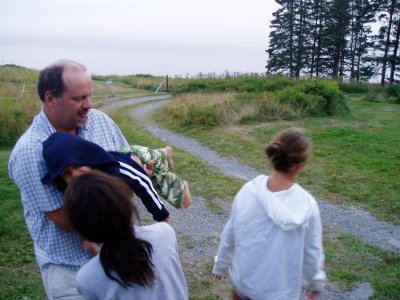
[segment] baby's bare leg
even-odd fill
[[[185,180],[184,187],[183,196],[183,200],[181,206],[182,209],[185,209],[189,207],[192,203],[192,199],[188,184]]]
[[[173,153],[172,147],[168,146],[165,147],[167,160],[168,164],[168,168],[171,170],[175,169],[174,168],[174,164],[173,159],[172,157]]]

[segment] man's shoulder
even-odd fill
[[[31,125],[21,136],[17,141],[14,147],[12,152],[24,150],[25,151],[30,151],[41,150],[42,148],[43,141],[47,139],[52,132],[46,128],[45,124],[42,124],[38,114],[34,119]]]
[[[91,109],[89,112],[89,119],[86,125],[81,132],[82,137],[95,143],[99,145],[108,151],[112,150],[116,151],[128,145],[121,131],[116,123],[108,116],[104,113],[95,109]]]
[[[115,123],[108,115],[103,112],[96,109],[91,109],[89,112],[89,118],[87,123],[85,127],[89,131],[104,130],[107,128],[109,129],[117,127]]]
[[[98,119],[111,120],[111,118],[105,113],[97,109],[90,109],[89,112],[89,121],[92,118]]]

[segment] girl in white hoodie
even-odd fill
[[[230,217],[224,228],[213,271],[214,278],[220,280],[230,274],[234,291],[233,299],[260,299],[287,300],[300,299],[303,288],[309,299],[316,299],[321,291],[326,277],[324,270],[324,256],[322,242],[322,226],[318,205],[313,196],[294,181],[297,175],[301,172],[309,155],[311,146],[309,141],[301,131],[296,129],[289,129],[279,133],[266,147],[265,151],[272,167],[271,176],[261,175],[244,185],[236,195],[232,207]]]

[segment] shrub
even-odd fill
[[[364,82],[352,82],[348,83],[340,82],[339,85],[340,90],[346,93],[366,93],[368,92],[370,88],[370,84],[368,84]]]
[[[387,85],[385,88],[385,93],[390,97],[400,97],[400,84],[390,84],[392,85]]]
[[[381,101],[379,99],[379,95],[376,93],[370,93],[366,95],[361,98],[361,101],[372,102],[377,102]]]
[[[261,76],[238,76],[240,77],[218,78],[208,78],[190,79],[174,87],[172,91],[174,95],[186,93],[206,92],[210,93],[215,92],[221,92],[226,91],[242,93],[261,93],[267,91],[277,91],[296,84],[296,80],[281,76],[273,76],[269,77]]]
[[[268,78],[270,79],[263,82],[262,90],[264,91],[268,91],[272,92],[276,91],[281,90],[290,86],[294,86],[296,83],[296,81],[287,77],[281,76],[274,76]]]
[[[187,93],[189,94],[184,94],[174,97],[170,104],[162,111],[162,115],[168,119],[176,121],[177,119],[180,126],[194,127],[197,126],[210,127],[228,123],[233,114],[232,105],[233,94],[229,93],[206,94],[202,93],[195,94]]]
[[[194,80],[191,84],[185,87],[197,88],[207,90],[208,92],[187,93],[174,96],[172,101],[161,113],[165,119],[174,123],[178,119],[178,126],[194,127],[199,126],[211,127],[226,124],[263,122],[280,119],[291,119],[306,116],[319,116],[343,113],[349,110],[345,102],[343,93],[339,89],[337,83],[333,81],[321,80],[295,81],[290,86],[275,92],[263,92],[256,89],[247,89],[251,81],[240,79],[239,92],[210,93],[210,86],[219,86],[221,82],[218,78],[217,83],[202,79],[201,81]],[[228,79],[233,82],[238,78]],[[251,90],[250,93],[242,90]]]
[[[391,103],[400,104],[400,84],[392,84],[385,87],[385,94],[388,96],[387,101],[387,102]]]
[[[369,93],[361,98],[362,101],[375,102],[385,102],[397,104],[400,104],[400,84],[391,84],[384,87],[383,87],[379,85],[370,85],[370,89]]]
[[[300,82],[298,85],[286,88],[283,90],[276,93],[275,96],[278,101],[289,105],[299,112],[303,115],[315,116],[322,115],[331,115],[344,113],[349,111],[347,104],[345,102],[343,93],[339,89],[337,83],[333,81],[323,80],[309,80]]]

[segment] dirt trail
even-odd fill
[[[223,157],[194,139],[175,134],[153,123],[150,117],[151,112],[160,108],[168,102],[170,98],[168,95],[136,98],[118,101],[102,107],[101,110],[108,111],[130,104],[144,102],[150,102],[130,110],[129,115],[138,121],[148,131],[174,147],[184,150],[205,160],[212,168],[217,169],[226,175],[247,181],[260,174],[260,172],[239,162],[233,157]],[[334,232],[345,232],[359,237],[362,241],[400,254],[400,227],[377,219],[362,209],[352,206],[340,206],[334,205],[322,199],[317,199],[320,206],[322,220],[325,226]],[[218,244],[218,239],[229,214],[229,207],[225,207],[226,211],[223,215],[215,215],[208,210],[201,197],[195,197],[193,205],[185,211],[170,209],[172,220],[171,224],[182,239],[193,244],[193,248],[189,250],[183,247],[183,255],[189,260],[208,260],[215,254]],[[342,292],[333,285],[328,283],[327,289],[321,299],[367,299],[372,292],[369,285],[364,283],[351,293]]]

